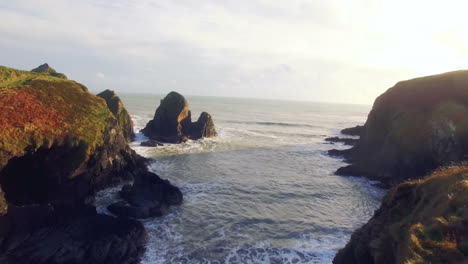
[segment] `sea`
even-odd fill
[[[140,143],[146,139],[139,131],[153,117],[163,95],[122,94],[121,97],[134,122],[137,139],[131,145],[136,152],[152,160],[149,169],[180,188],[184,195],[183,205],[171,207],[167,216],[142,220],[148,232],[149,237],[142,263],[146,264],[187,263],[199,264],[232,263],[331,263],[336,252],[347,243],[353,231],[368,221],[378,207],[385,192],[366,178],[335,176],[334,171],[345,164],[343,160],[327,156],[327,150],[349,148],[339,143],[332,144],[323,140],[327,137],[338,136],[341,129],[364,123],[371,107],[367,105],[350,105],[308,102],[211,97],[186,96],[195,122],[202,111],[212,114],[218,136],[179,144],[166,144],[161,147],[141,147]],[[96,199],[98,211],[108,213],[106,206],[116,200],[119,186],[98,192]]]

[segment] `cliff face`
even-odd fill
[[[143,134],[151,139],[171,143],[180,143],[185,141],[188,139],[199,139],[205,137],[212,137],[216,136],[216,132],[213,120],[209,114],[205,112],[201,114],[197,122],[192,122],[191,115],[187,101],[183,96],[176,92],[170,92],[161,102],[155,113],[153,120],[150,120],[142,131]]]
[[[353,165],[337,170],[337,174],[362,175],[390,184],[399,183],[409,178],[417,178],[442,165],[462,161],[468,153],[468,71],[458,71],[400,82],[377,98],[369,115],[366,123],[359,133],[361,137],[356,146],[351,151],[344,153]]]
[[[95,191],[113,183],[144,177],[158,182],[159,190],[171,189],[159,195],[163,199],[180,190],[147,171],[144,159],[129,148],[126,138],[129,134],[128,114],[119,103],[116,114],[111,112],[113,105],[90,93],[78,83],[49,75],[17,70],[0,66],[0,152],[0,263],[136,263],[144,248],[145,230],[138,221],[97,214],[90,202]]]
[[[346,247],[338,252],[333,262],[335,264],[377,264],[412,263],[416,264],[431,263],[465,263],[468,256],[468,210],[466,206],[468,202],[468,166],[463,166],[440,169],[424,180],[403,183],[391,189],[384,199],[381,206],[367,224],[355,231]]]

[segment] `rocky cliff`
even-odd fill
[[[333,262],[335,264],[396,264],[411,263],[415,264],[434,263],[466,263],[468,258],[468,211],[467,207],[468,201],[468,165],[450,167],[440,169],[424,180],[405,182],[391,189],[385,197],[381,206],[367,224],[355,231],[346,247],[338,252]]]
[[[123,105],[123,104],[119,97],[115,93],[114,91],[106,90],[96,95],[105,100],[109,109],[122,127],[121,130],[125,134],[123,134],[125,138],[129,141],[133,141],[135,136],[133,129],[133,123],[129,114]]]
[[[381,181],[389,185],[397,184],[407,179],[421,177],[440,166],[465,160],[468,150],[468,71],[457,71],[400,82],[377,98],[363,128],[356,128],[352,131],[360,135],[360,139],[355,147],[349,151],[342,152],[352,165],[339,169],[336,174],[347,175],[360,175]]]
[[[0,251],[0,263],[136,263],[144,249],[145,231],[142,225],[134,220],[98,214],[91,204],[95,192],[103,187],[126,180],[135,179],[139,182],[149,180],[158,186],[159,196],[151,199],[159,199],[158,205],[167,206],[166,200],[173,201],[175,196],[181,201],[180,191],[168,182],[147,171],[144,158],[137,155],[127,144],[128,123],[126,118],[119,118],[119,114],[126,113],[122,108],[115,113],[112,102],[108,103],[102,98],[91,94],[78,83],[47,74],[27,72],[0,66]]]
[[[176,92],[170,92],[161,102],[155,113],[153,120],[150,120],[142,131],[143,134],[151,139],[171,143],[180,143],[185,141],[188,139],[199,139],[205,137],[211,137],[216,136],[216,132],[213,120],[209,114],[205,112],[201,114],[197,122],[192,122],[191,117],[191,112],[187,101],[183,96]]]

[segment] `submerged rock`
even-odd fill
[[[383,200],[382,204],[368,223],[353,233],[350,241],[345,248],[340,250],[333,261],[334,264],[379,264],[412,263],[418,264],[431,263],[466,263],[468,259],[468,211],[467,207],[468,201],[468,167],[464,165],[459,167],[451,167],[442,169],[423,180],[402,183],[390,190]]]
[[[147,180],[163,201],[172,201],[174,190],[179,190],[146,169],[146,159],[138,155],[128,146],[124,131],[125,127],[102,98],[93,95],[76,82],[35,73],[0,66],[0,151],[0,263],[137,263],[144,248],[145,232],[140,223],[130,220],[97,214],[94,207],[89,205],[96,191],[112,184],[133,179],[141,185]]]
[[[163,144],[157,141],[153,140],[148,140],[150,141],[145,141],[140,143],[140,146],[150,147],[154,147],[163,146]]]
[[[141,132],[146,136],[152,139],[164,142],[173,143],[180,143],[185,141],[188,139],[198,139],[204,137],[211,137],[216,136],[216,131],[211,117],[208,113],[204,112],[201,114],[197,122],[192,123],[191,116],[187,100],[183,96],[176,92],[170,92],[161,102],[155,113],[154,118],[148,122],[146,126]]]
[[[135,135],[133,129],[133,123],[129,114],[125,108],[120,98],[116,95],[114,91],[106,90],[96,95],[105,100],[109,109],[113,114],[118,121],[122,129],[125,138],[129,141],[134,141]]]
[[[351,145],[353,146],[357,144],[358,140],[359,139],[349,138],[345,138],[333,137],[329,137],[325,139],[325,141],[332,142],[340,142],[345,144],[346,145]]]
[[[352,171],[373,179],[378,180],[390,185],[399,183],[405,180],[421,177],[440,166],[465,160],[468,152],[468,71],[457,71],[400,82],[377,98],[363,128],[353,128],[361,137],[357,144],[350,152],[350,157],[353,163],[352,167],[342,171]]]

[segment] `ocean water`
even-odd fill
[[[192,119],[196,120],[202,110],[212,114],[219,135],[214,138],[191,141],[179,145],[167,144],[162,147],[151,148],[138,146],[146,138],[139,133],[132,147],[141,155],[154,159],[150,166],[151,170],[181,188],[184,195],[184,204],[172,207],[166,217],[142,220],[149,233],[149,241],[142,263],[330,263],[337,251],[345,245],[353,231],[368,220],[380,203],[384,192],[364,178],[334,176],[333,172],[345,163],[341,160],[327,156],[326,151],[332,148],[347,148],[340,144],[328,144],[323,140],[329,136],[337,136],[340,129],[364,123],[371,106],[367,106],[210,97],[187,97],[192,111]],[[152,95],[120,95],[134,121],[137,132],[152,118],[162,96]],[[97,194],[98,209],[102,211],[115,197],[118,188],[112,188]]]

